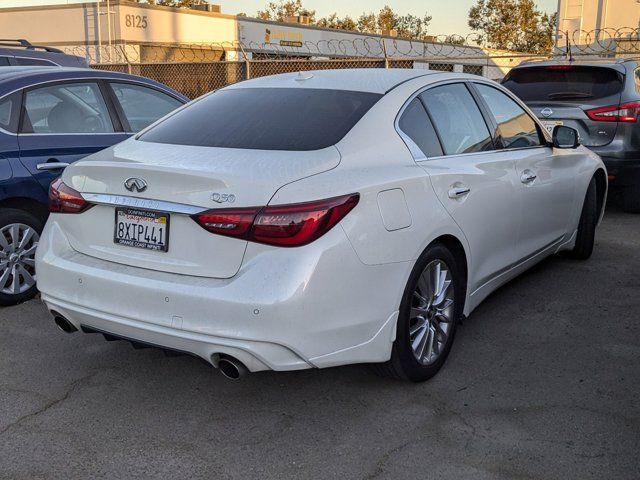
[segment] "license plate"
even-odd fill
[[[563,125],[563,121],[542,121],[542,123],[546,130],[551,134],[553,134],[553,131],[556,125]]]
[[[125,246],[164,252],[168,252],[169,232],[169,223],[170,217],[168,213],[157,212],[134,208],[116,208],[115,216],[114,239],[114,243]]]

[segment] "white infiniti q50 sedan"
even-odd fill
[[[559,125],[551,136],[521,102],[497,83],[475,76],[419,70],[362,69],[306,72],[261,78],[232,85],[192,102],[130,139],[73,164],[50,188],[50,216],[38,247],[36,265],[41,296],[62,330],[92,332],[198,355],[234,379],[249,371],[319,368],[356,363],[376,363],[380,372],[410,381],[424,381],[439,371],[450,351],[458,322],[495,289],[549,255],[565,250],[578,260],[590,257],[607,192],[606,169],[597,155],[579,145],[576,131]]]

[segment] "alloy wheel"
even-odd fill
[[[441,260],[433,260],[425,268],[418,279],[413,295],[410,313],[409,340],[414,356],[418,362],[424,365],[433,364],[440,356],[444,349],[453,326],[454,314],[454,287],[450,270],[446,263]]]
[[[25,292],[36,284],[35,265],[35,252],[39,239],[39,235],[33,227],[20,223],[14,223],[4,226],[0,231],[0,293],[11,295],[17,295]]]

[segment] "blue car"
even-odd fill
[[[29,299],[36,294],[36,277],[34,267],[34,256],[39,237],[48,214],[48,189],[51,181],[61,174],[63,168],[81,158],[122,141],[188,101],[186,97],[162,84],[138,76],[80,68],[53,67],[0,67],[0,305],[12,305]]]

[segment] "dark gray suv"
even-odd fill
[[[555,125],[565,125],[575,128],[579,133],[581,143],[600,155],[607,167],[611,194],[620,196],[625,210],[640,213],[640,59],[604,59],[603,60],[549,61],[523,63],[509,72],[502,83],[525,102],[542,121],[550,132]]]
[[[90,67],[84,58],[67,54],[56,48],[31,44],[30,42],[24,39],[0,39],[0,67],[5,66],[47,66]]]

